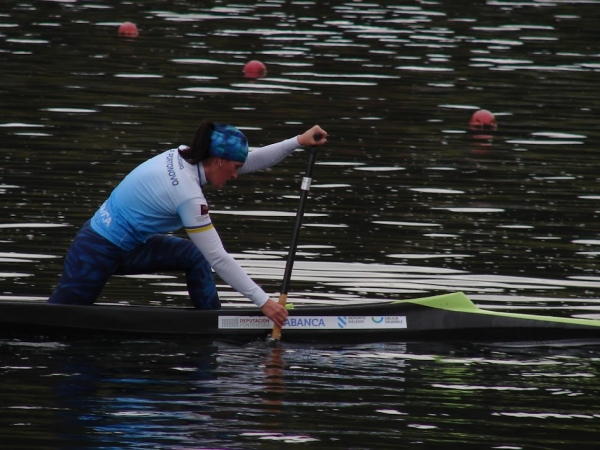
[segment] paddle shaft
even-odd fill
[[[306,172],[302,181],[300,199],[294,227],[292,234],[288,257],[285,268],[279,300],[279,304],[285,306],[287,302],[287,297],[299,236],[301,226],[308,194],[312,180],[312,171],[316,158],[317,146],[311,146]],[[279,340],[281,336],[281,327],[275,326],[272,333],[272,339]],[[317,141],[322,138],[317,134],[314,139]]]

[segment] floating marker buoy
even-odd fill
[[[128,22],[124,22],[124,23],[120,25],[118,32],[119,36],[134,38],[132,37],[137,37],[139,36],[139,32],[137,27],[134,23]]]
[[[481,154],[488,153],[492,146],[492,142],[494,138],[494,133],[497,129],[497,123],[493,114],[487,110],[478,110],[473,114],[469,123],[469,128],[472,133],[472,136],[474,140],[474,145],[472,152],[476,154]]]
[[[247,78],[260,78],[266,76],[267,70],[265,65],[261,62],[257,60],[253,60],[249,62],[244,66],[243,74]]]
[[[496,130],[498,125],[494,116],[490,111],[482,109],[477,111],[473,114],[469,123],[469,128],[476,130]]]

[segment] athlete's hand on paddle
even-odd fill
[[[288,317],[288,313],[287,309],[276,301],[269,299],[260,309],[263,314],[275,323],[275,325],[281,328],[284,324],[287,317]]]
[[[298,143],[302,146],[319,146],[325,144],[327,141],[327,132],[322,129],[319,125],[316,125],[311,128],[302,134],[297,137]]]

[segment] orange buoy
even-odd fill
[[[473,130],[496,130],[498,125],[494,116],[490,111],[482,109],[477,111],[473,114],[469,123],[469,128]]]
[[[266,76],[267,70],[265,65],[261,62],[257,60],[252,60],[245,65],[243,71],[245,78],[261,78]]]
[[[128,22],[124,22],[124,23],[120,25],[118,32],[119,36],[134,38],[139,36],[139,32],[137,27],[134,23]]]

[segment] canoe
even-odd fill
[[[317,306],[297,306],[292,309],[282,333],[282,340],[307,339],[340,339],[383,340],[444,339],[477,341],[503,340],[600,339],[600,320],[582,319],[489,311],[478,308],[461,292],[423,298],[355,305]],[[0,306],[0,336],[29,335],[47,337],[82,335],[86,336],[141,335],[156,335],[257,338],[269,336],[274,324],[255,307],[236,307],[205,311],[188,308],[105,305],[84,306],[47,304],[43,302],[1,301]]]

